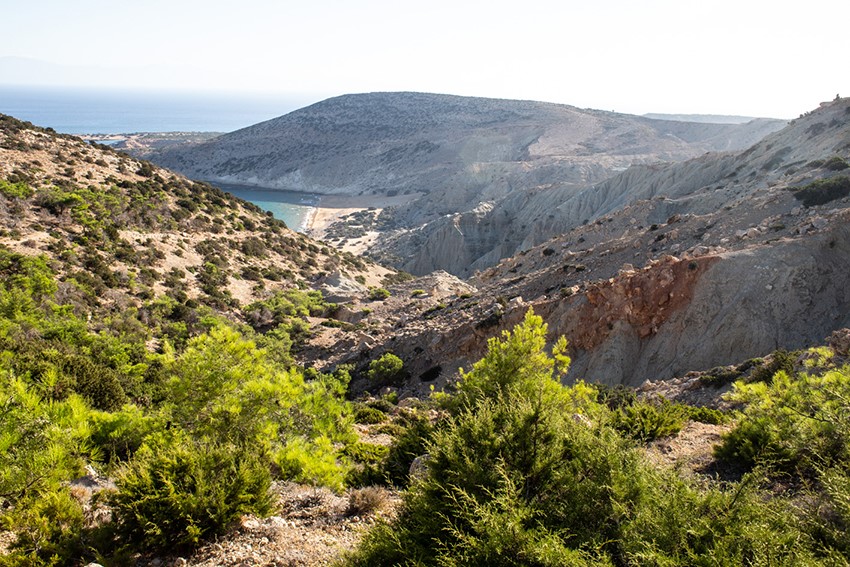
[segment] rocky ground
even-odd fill
[[[399,501],[398,494],[379,487],[354,490],[340,496],[328,490],[289,483],[278,483],[273,489],[278,499],[277,509],[274,514],[266,518],[246,516],[227,534],[212,542],[207,543],[190,555],[140,558],[136,565],[147,567],[185,566],[190,567],[231,567],[254,566],[277,567],[313,567],[333,565],[344,553],[354,548],[365,530],[376,521],[392,514]]]

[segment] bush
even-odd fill
[[[87,552],[84,540],[85,519],[83,507],[71,494],[67,487],[58,487],[48,491],[18,510],[13,510],[7,519],[6,527],[16,529],[17,537],[8,554],[0,557],[0,566],[37,566],[70,565],[76,564]]]
[[[403,377],[403,361],[398,357],[391,353],[385,353],[379,358],[370,362],[368,373],[368,378],[373,385],[384,385],[393,384]]]
[[[806,208],[818,205],[823,205],[830,202],[850,195],[850,177],[844,176],[833,177],[817,180],[797,190],[793,193],[795,198],[803,204]]]
[[[8,198],[21,199],[27,199],[35,193],[33,189],[25,183],[21,182],[15,183],[11,183],[0,178],[0,193],[1,193]]]
[[[804,502],[800,509],[805,531],[825,550],[838,550],[845,558],[850,556],[850,477],[847,473],[850,468],[850,365],[810,374],[805,372],[793,375],[783,371],[777,372],[770,383],[737,383],[729,399],[746,405],[736,427],[724,436],[716,451],[718,459],[751,469],[755,468],[784,484],[790,479],[799,479],[802,489],[797,501]]]
[[[558,361],[544,354],[545,325],[531,313],[523,324],[490,345],[489,352],[457,386],[462,402],[447,404],[453,415],[434,435],[428,446],[428,475],[408,488],[396,519],[377,524],[347,561],[353,566],[408,565],[438,566],[483,565],[654,565],[677,566],[704,565],[815,564],[806,539],[789,515],[772,510],[745,483],[729,491],[696,489],[670,471],[651,469],[637,449],[600,420],[608,410],[594,402],[594,391],[581,383],[570,389],[557,383]],[[596,419],[575,419],[576,412]]]
[[[637,402],[619,409],[612,414],[612,423],[613,427],[628,437],[644,442],[676,434],[680,431],[688,419],[688,410],[683,406],[663,399],[658,403],[642,402]]]
[[[756,364],[753,364],[754,367],[749,376],[745,381],[748,382],[770,382],[775,374],[780,371],[788,373],[793,373],[794,369],[794,363],[797,353],[791,353],[785,350],[781,349],[772,353],[769,362],[762,360]]]
[[[777,372],[769,383],[761,382],[748,383],[736,382],[730,400],[747,405],[735,429],[726,435],[716,452],[719,458],[749,467],[764,464],[775,470],[813,474],[819,469],[850,461],[850,366],[817,374]]]
[[[391,294],[387,289],[379,287],[370,287],[368,293],[368,299],[374,301],[382,301],[388,298]]]
[[[347,385],[347,374],[327,375],[316,374],[308,383],[299,369],[284,370],[276,366],[266,351],[228,327],[218,326],[206,334],[191,340],[187,348],[166,370],[173,376],[168,384],[168,402],[166,407],[171,420],[199,441],[229,443],[261,455],[270,455],[286,478],[341,488],[346,469],[337,459],[339,453],[333,444],[349,442],[352,436],[349,405],[342,399]]]
[[[373,464],[378,462],[386,456],[388,452],[388,446],[359,442],[359,441],[348,445],[345,450],[345,454],[352,458],[356,462],[366,464]]]
[[[345,512],[346,516],[368,516],[382,511],[389,504],[389,493],[385,488],[377,486],[368,486],[358,489],[352,490],[349,494],[348,501],[348,505]]]
[[[416,458],[425,454],[428,450],[428,446],[436,429],[426,418],[415,414],[409,414],[402,421],[402,429],[390,447],[387,455],[380,467],[380,475],[384,481],[394,486],[403,487],[408,486],[410,467]]]
[[[205,537],[221,533],[242,514],[266,514],[270,508],[269,488],[270,484],[269,470],[255,456],[232,445],[224,445],[173,441],[164,446],[142,448],[115,480],[119,490],[108,498],[114,515],[114,529],[121,541],[142,549],[161,550],[192,546]]]
[[[850,165],[848,165],[847,161],[839,156],[833,156],[824,162],[822,167],[834,171],[840,171],[848,168]]]
[[[728,422],[729,418],[727,414],[720,410],[704,407],[697,407],[687,406],[687,411],[689,419],[697,422],[715,425],[719,425]]]
[[[384,422],[387,418],[386,413],[376,408],[361,404],[359,404],[355,407],[354,414],[354,422],[360,424],[375,424]]]

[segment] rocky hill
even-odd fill
[[[383,351],[392,351],[406,360],[413,380],[406,385],[417,391],[441,375],[443,380],[481,355],[487,338],[517,323],[530,305],[546,318],[554,335],[563,334],[572,342],[574,377],[612,384],[638,385],[647,379],[667,379],[690,370],[706,369],[765,354],[779,348],[798,348],[817,342],[838,327],[850,325],[850,297],[844,284],[850,276],[847,254],[850,250],[850,178],[847,173],[850,152],[850,100],[841,98],[810,113],[742,153],[706,155],[683,163],[661,166],[636,166],[609,180],[573,194],[543,191],[528,198],[528,205],[556,216],[550,228],[566,232],[483,271],[469,281],[477,290],[435,291],[451,288],[448,273],[440,285],[410,283],[390,290],[394,294],[381,309],[403,313],[402,318],[378,317],[387,323],[337,352],[341,360],[368,360]],[[456,239],[447,237],[439,244],[447,251],[463,251],[463,239],[474,233],[475,223],[454,219]],[[509,221],[505,209],[480,211],[477,226],[485,226],[496,214],[517,232],[520,221]]]
[[[45,254],[56,262],[61,279],[74,279],[94,291],[93,299],[111,299],[122,305],[137,305],[145,299],[168,292],[182,300],[199,300],[222,310],[249,303],[293,287],[321,287],[327,276],[340,273],[376,285],[391,271],[314,242],[297,233],[254,206],[206,184],[194,181],[97,144],[88,144],[73,136],[62,136],[0,114],[0,181],[2,185],[0,246],[25,255]]]
[[[704,155],[678,164],[638,164],[590,187],[558,182],[516,191],[503,199],[481,205],[476,210],[443,217],[419,229],[390,232],[373,247],[371,254],[414,273],[426,272],[439,267],[467,277],[477,269],[482,270],[515,253],[542,243],[553,237],[591,222],[638,201],[655,198],[665,199],[648,224],[661,222],[674,213],[703,214],[740,203],[752,193],[776,185],[788,186],[801,183],[806,177],[803,165],[844,152],[847,120],[841,101],[836,102],[798,119],[743,151]]]
[[[538,218],[540,210],[522,210],[528,195],[556,186],[574,192],[634,165],[690,159],[706,152],[743,149],[785,124],[777,120],[755,120],[745,124],[712,124],[659,120],[545,103],[413,93],[373,93],[332,98],[281,117],[203,143],[176,147],[152,154],[149,159],[195,178],[326,194],[363,195],[416,195],[420,197],[385,213],[375,252],[382,260],[419,275],[441,268],[460,275],[469,275],[469,266],[488,266],[518,250],[525,237],[500,236],[504,231],[500,222],[492,224],[492,232],[475,234],[454,254],[425,242],[422,252],[410,255],[410,249],[449,230],[462,230],[466,220],[446,221],[446,215],[465,215],[475,219],[499,206],[524,225],[528,218]]]

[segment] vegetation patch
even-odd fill
[[[850,177],[843,175],[839,176],[817,180],[793,192],[794,197],[806,207],[810,207],[825,204],[850,195]]]
[[[678,404],[637,402],[626,394],[609,391],[604,400],[618,409],[599,403],[597,389],[580,382],[569,388],[559,382],[569,363],[561,340],[550,355],[545,352],[546,326],[530,312],[522,325],[489,342],[489,353],[461,378],[453,393],[436,396],[437,403],[449,414],[432,432],[422,451],[429,456],[422,476],[406,490],[398,516],[375,525],[355,552],[348,556],[347,565],[693,565],[712,565],[775,564],[843,564],[847,554],[846,517],[848,487],[845,447],[830,440],[847,438],[845,405],[850,393],[830,386],[818,393],[821,411],[797,402],[780,427],[791,445],[786,453],[809,446],[829,468],[821,477],[825,501],[806,494],[803,508],[793,496],[762,490],[752,476],[724,485],[697,483],[649,465],[631,438],[644,439],[668,431],[690,417],[692,411]],[[793,390],[802,402],[813,383],[796,386],[787,381],[777,385],[777,394]],[[623,436],[613,424],[638,424],[638,435]],[[784,412],[784,403],[763,403],[761,411]],[[819,503],[828,503],[829,521],[818,523],[815,516],[825,511]],[[846,370],[827,379],[831,386],[846,380]],[[810,424],[798,439],[795,423],[799,418]],[[742,388],[771,388],[761,381]],[[692,416],[714,420],[708,413],[696,411]]]

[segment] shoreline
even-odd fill
[[[319,202],[312,207],[312,211],[308,215],[305,230],[305,234],[322,241],[327,228],[342,217],[351,213],[371,209],[379,212],[386,208],[404,204],[411,201],[420,196],[419,192],[411,195],[392,196],[372,195],[347,196],[337,195],[319,195]]]
[[[304,217],[298,228],[297,232],[304,234],[308,234],[310,230],[311,230],[318,212],[319,206],[317,205],[311,205],[307,213]]]

